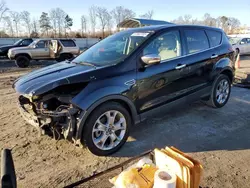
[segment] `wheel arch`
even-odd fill
[[[79,122],[77,126],[76,140],[78,140],[82,138],[83,130],[84,126],[90,115],[96,108],[105,103],[112,102],[116,102],[120,104],[128,111],[131,116],[131,119],[134,125],[140,122],[140,117],[137,112],[136,108],[132,101],[126,97],[122,95],[109,95],[111,96],[107,96],[97,101],[93,104],[85,111],[82,112],[82,117]]]
[[[231,82],[233,81],[235,73],[235,69],[233,65],[233,62],[228,58],[223,58],[217,62],[214,66],[213,72],[212,75],[212,79],[215,79],[218,75],[223,74],[227,75],[230,78]]]
[[[23,56],[27,57],[30,61],[32,59],[30,55],[31,54],[25,53],[20,53],[15,55],[15,59],[18,57]]]

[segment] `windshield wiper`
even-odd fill
[[[80,62],[75,64],[87,65],[85,66],[91,66],[97,68],[95,67],[98,67],[93,64],[86,62]],[[74,61],[73,63],[75,63]]]

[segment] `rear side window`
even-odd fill
[[[222,37],[222,33],[217,31],[207,30],[206,31],[206,32],[208,36],[210,43],[211,47],[214,47],[219,45],[220,44],[221,44]]]
[[[75,47],[76,45],[74,41],[72,40],[60,40],[63,46],[68,47]]]
[[[209,44],[208,39],[204,31],[202,30],[184,30],[187,43],[188,53],[190,54],[195,53],[200,51],[205,50],[209,48]]]

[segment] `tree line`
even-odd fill
[[[32,18],[31,14],[27,11],[18,12],[9,10],[5,1],[3,0],[0,3],[0,22],[4,29],[5,30],[0,31],[0,37],[34,37],[32,38],[41,37],[49,37],[53,38],[58,37],[75,37],[79,38],[84,37],[105,37],[115,32],[114,28],[121,22],[126,19],[132,18],[137,16],[135,12],[128,8],[122,6],[118,6],[109,11],[106,7],[92,6],[88,9],[88,13],[78,16],[81,24],[79,30],[75,31],[71,29],[74,23],[74,22],[70,15],[60,8],[53,8],[48,12],[42,12],[40,18]],[[206,12],[201,20],[192,18],[192,15],[185,15],[173,20],[167,20],[170,22],[178,24],[194,24],[218,27],[222,28],[226,33],[230,34],[239,32],[241,24],[238,18],[222,16],[215,18]],[[143,14],[138,16],[140,18],[153,19],[154,13],[152,9]]]

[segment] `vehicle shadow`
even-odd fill
[[[192,105],[177,109],[165,115],[164,115],[150,119],[134,127],[130,134],[131,136],[125,145],[121,149],[121,150],[111,156],[118,157],[132,157],[138,155],[143,152],[157,148],[162,148],[166,146],[174,146],[185,152],[195,152],[219,150],[231,150],[250,149],[250,138],[249,140],[250,129],[248,128],[250,119],[249,112],[250,114],[250,97],[249,90],[240,88],[234,88],[232,94],[233,95],[228,103],[225,107],[218,109],[214,109],[206,106],[200,102],[192,104]]]

